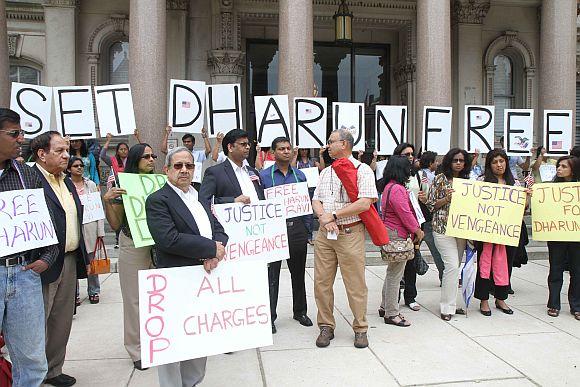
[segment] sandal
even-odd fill
[[[442,314],[440,315],[442,320],[446,321],[450,321],[452,316],[451,314]]]
[[[91,304],[95,304],[99,303],[100,299],[99,300],[99,296],[98,294],[96,295],[89,295],[89,300]]]
[[[572,313],[575,319],[579,321],[580,321],[580,312],[574,312]]]
[[[548,308],[547,313],[549,316],[554,317],[558,317],[559,315],[559,310],[554,308]]]
[[[384,318],[385,314],[385,309],[381,307],[378,310],[379,317],[380,317]]]
[[[399,315],[387,317],[384,317],[384,323],[386,324],[393,325],[401,327],[407,327],[411,325],[400,313]],[[400,318],[398,322],[395,321],[396,318]]]
[[[408,304],[405,305],[408,306],[411,310],[415,311],[419,311],[421,309],[420,305],[416,302],[412,302]]]

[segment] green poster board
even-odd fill
[[[148,228],[146,219],[145,204],[146,198],[152,193],[164,186],[167,180],[167,176],[160,174],[141,174],[119,173],[119,182],[121,187],[126,190],[127,194],[122,196],[124,208],[127,219],[135,247],[142,247],[154,245],[154,242]]]

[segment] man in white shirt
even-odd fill
[[[167,155],[164,170],[168,178],[166,185],[148,197],[146,203],[147,223],[157,249],[158,267],[162,268],[199,265],[203,265],[208,273],[216,267],[225,254],[225,248],[228,238],[221,225],[208,208],[197,200],[197,193],[190,185],[193,177],[195,166],[192,155],[187,148],[181,147],[171,150]],[[161,386],[194,386],[200,384],[205,375],[206,357],[162,365],[158,367],[159,382]]]

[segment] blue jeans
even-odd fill
[[[435,244],[434,239],[432,225],[431,221],[423,223],[424,239],[423,239],[427,245],[430,251],[439,274],[439,278],[440,282],[442,281],[444,266],[443,260],[440,253]]]
[[[40,275],[30,270],[24,272],[22,264],[10,267],[0,267],[0,328],[3,332],[12,363],[13,387],[21,387],[40,386],[46,376],[48,368],[45,352],[45,328],[44,305]]]

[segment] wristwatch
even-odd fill
[[[336,212],[337,211],[332,211],[332,215],[335,221],[339,219],[338,218]]]

